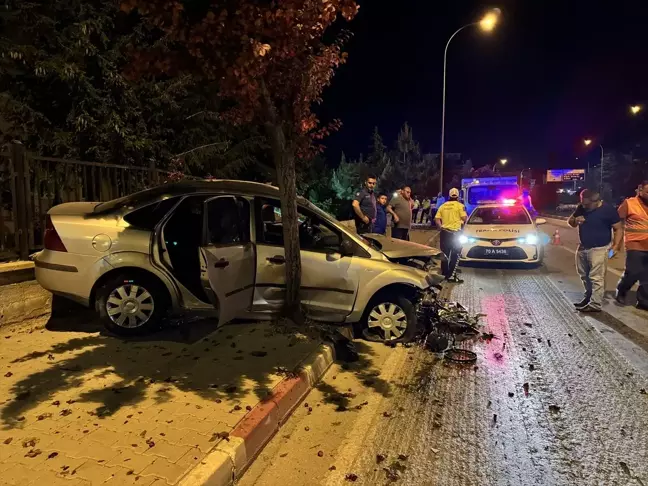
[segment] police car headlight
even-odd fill
[[[529,234],[531,235],[526,235],[525,237],[521,238],[518,239],[518,242],[524,244],[532,245],[536,245],[538,242],[538,236],[534,234]]]
[[[462,234],[463,235],[460,235],[458,239],[459,243],[463,245],[464,244],[468,243],[469,240],[468,237]]]

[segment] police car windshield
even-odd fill
[[[469,188],[468,193],[468,200],[469,204],[474,205],[478,204],[482,201],[497,201],[506,197],[516,197],[518,192],[517,186],[513,185],[482,185],[480,186],[474,186]]]
[[[501,225],[527,225],[532,223],[526,211],[522,207],[516,206],[512,206],[510,207],[489,207],[477,208],[470,217],[468,224]]]

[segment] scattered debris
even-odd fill
[[[435,454],[438,454],[440,451],[441,450],[434,448],[429,449]]]
[[[484,340],[489,341],[493,339],[498,339],[495,335],[489,332],[482,332],[481,337]]]
[[[29,438],[31,439],[27,439],[22,442],[22,447],[25,448],[34,448],[39,439],[36,438]]]
[[[246,411],[252,411],[252,406],[248,405],[246,407]]]
[[[385,461],[386,460],[386,456],[382,454],[377,454],[376,457],[376,463],[379,464]]]
[[[44,413],[46,414],[42,414],[37,417],[37,420],[40,421],[53,417],[51,413]]]
[[[3,376],[8,377],[14,376],[13,375],[13,373],[9,371],[10,372],[8,372]]]
[[[310,429],[307,425],[304,430],[307,432],[311,430]]]
[[[493,423],[497,423],[497,414],[493,414]]]
[[[399,453],[398,458],[399,460],[403,461],[407,461],[409,456],[408,455],[400,454]]]
[[[229,432],[225,431],[221,432],[213,433],[211,439],[210,437],[209,442],[214,442],[217,440],[221,439],[227,441],[229,441]]]
[[[11,437],[8,438],[3,441],[3,442],[5,445],[9,445],[13,440],[13,438]]]
[[[47,359],[51,361],[55,359],[54,355],[52,354],[48,354]]]
[[[530,328],[533,326],[532,323],[524,323],[524,325]]]
[[[43,452],[39,449],[33,449],[26,453],[24,457],[34,458],[41,454]]]
[[[52,459],[58,456],[59,455],[58,452],[53,452],[49,454],[47,459]]]
[[[494,354],[494,358],[499,361],[501,361],[503,359],[503,355],[501,353],[497,352],[495,353]]]
[[[383,417],[388,418],[392,417],[392,414],[389,412],[386,411],[382,413]]]
[[[147,444],[149,448],[151,448],[155,446],[155,442],[151,439],[153,438],[150,438],[146,440],[146,444]]]
[[[278,457],[283,458],[284,458],[289,454],[287,453],[283,453]]]
[[[324,455],[323,451],[319,450],[321,451],[318,451],[317,456],[321,458],[321,457],[325,456]]]
[[[513,396],[514,398],[514,394],[513,392],[509,392],[508,395],[508,396],[512,398]]]
[[[350,482],[354,482],[357,481],[358,477],[357,475],[352,473],[349,473],[345,475],[345,480]]]
[[[646,389],[642,388],[641,390],[640,388],[640,393],[643,394],[648,394],[648,391]]]
[[[550,348],[551,346],[551,342],[548,338],[547,343]]]
[[[529,364],[529,369],[530,371],[534,371],[534,364]]]
[[[336,466],[334,465],[333,465],[329,467],[329,471],[334,471],[336,470]]]
[[[529,393],[529,383],[524,383],[523,386],[524,392],[526,397]]]
[[[70,409],[63,409],[60,413],[61,416],[67,416],[72,414],[72,410]]]
[[[561,409],[561,407],[557,405],[552,405],[554,404],[550,405],[549,406],[549,411],[553,413],[556,413],[560,411]]]
[[[257,357],[263,357],[267,356],[268,353],[265,351],[253,351],[249,354],[252,356]]]

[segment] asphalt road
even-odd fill
[[[464,284],[452,288],[451,295],[474,312],[486,314],[483,331],[495,334],[495,339],[467,344],[479,357],[474,367],[448,364],[442,358],[417,347],[392,349],[379,344],[358,343],[361,362],[331,368],[320,387],[312,392],[239,482],[243,486],[339,485],[352,483],[367,485],[389,484],[461,486],[514,485],[648,485],[648,315],[633,308],[620,308],[609,302],[601,314],[587,318],[575,312],[570,301],[580,300],[580,285],[573,266],[573,234],[565,232],[566,245],[548,248],[545,266],[539,269],[463,268]],[[608,274],[607,289],[613,290],[619,271]]]

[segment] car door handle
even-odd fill
[[[285,259],[283,256],[277,255],[278,256],[271,257],[267,257],[266,260],[271,263],[276,264],[283,264],[285,263]]]
[[[224,268],[228,266],[229,265],[229,261],[222,259],[214,263],[214,267],[217,268]]]

